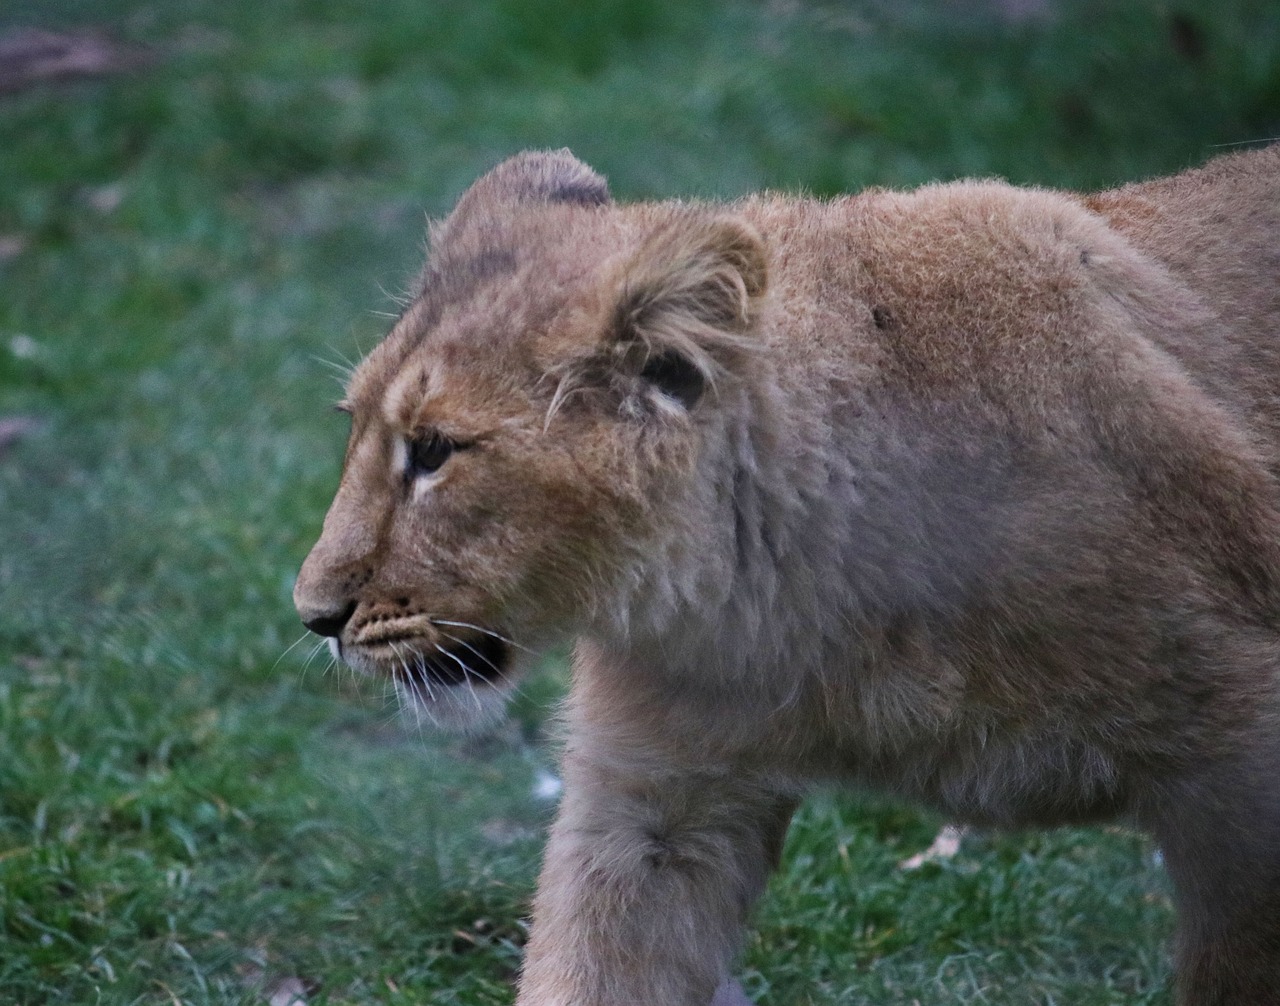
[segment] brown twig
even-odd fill
[[[0,37],[0,94],[16,92],[46,82],[132,71],[152,62],[152,55],[144,48],[117,42],[100,32],[61,33],[38,29],[22,29]]]

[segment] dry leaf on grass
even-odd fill
[[[295,977],[290,977],[282,980],[270,991],[268,1001],[271,1006],[307,1006],[306,987],[302,980]]]
[[[929,847],[925,850],[900,862],[898,868],[904,870],[915,870],[927,863],[948,860],[954,857],[959,850],[964,830],[956,826],[948,825],[943,827]]]

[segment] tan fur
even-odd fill
[[[1181,1003],[1280,1003],[1280,194],[1280,147],[1223,158],[1198,171],[1089,197],[975,181],[821,201],[765,196],[731,204],[612,204],[603,180],[564,152],[520,155],[479,180],[435,233],[420,295],[351,380],[352,436],[340,489],[294,595],[304,620],[339,639],[345,660],[366,670],[397,675],[431,717],[461,726],[495,715],[520,672],[519,651],[571,633],[578,638],[564,759],[565,795],[546,855],[519,999],[521,1006],[704,1006],[728,973],[748,912],[779,852],[791,811],[813,780],[838,780],[919,800],[962,822],[1014,827],[1124,818],[1156,834],[1178,887]],[[458,446],[435,471],[431,451],[442,436]],[[469,681],[442,681],[454,664]]]

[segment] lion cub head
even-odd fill
[[[469,188],[447,220],[432,229],[431,251],[417,295],[385,340],[356,368],[341,406],[353,419],[340,486],[293,593],[299,615],[349,666],[394,679],[430,718],[447,725],[470,726],[494,716],[515,684],[526,649],[599,623],[624,633],[645,631],[636,618],[659,622],[681,592],[680,563],[715,550],[713,535],[727,491],[714,462],[740,409],[766,270],[762,241],[749,225],[719,209],[678,205],[613,206],[605,181],[566,152],[522,154],[500,165]]]

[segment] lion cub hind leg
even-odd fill
[[[1207,903],[1179,892],[1179,928],[1177,963],[1179,1006],[1280,1006],[1280,881],[1273,866],[1270,876],[1250,876],[1251,869],[1244,865],[1219,888],[1221,900]],[[1242,886],[1252,881],[1258,889],[1250,892]]]
[[[1194,784],[1175,787],[1155,829],[1175,888],[1179,918],[1177,973],[1180,1006],[1280,1006],[1280,762],[1271,759],[1269,769],[1239,769],[1206,774]]]

